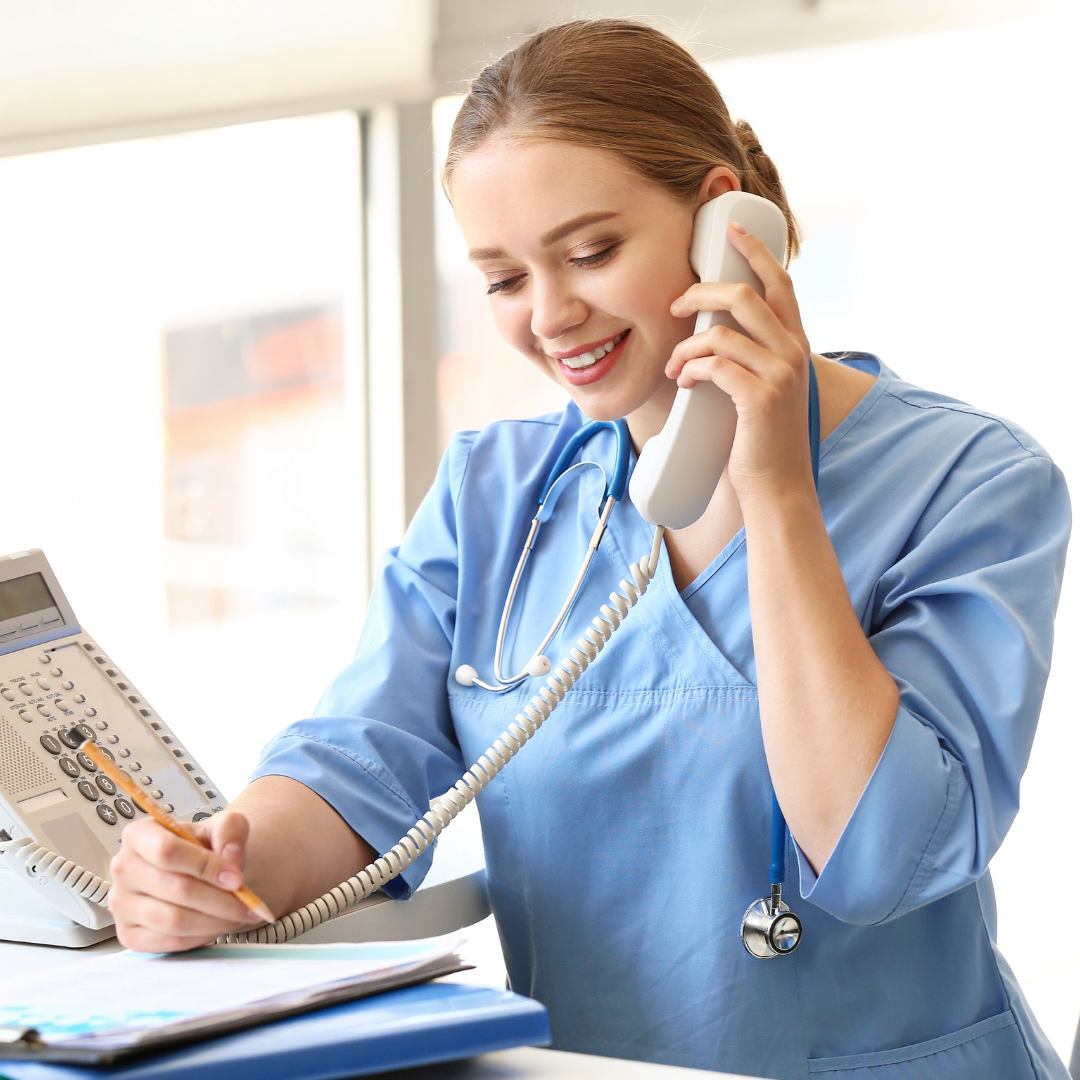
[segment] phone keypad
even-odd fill
[[[70,800],[67,812],[81,807],[82,820],[101,822],[90,827],[103,839],[110,834],[118,841],[121,829],[109,834],[108,830],[147,813],[141,805],[123,795],[116,781],[101,772],[84,750],[83,741],[93,740],[98,749],[123,768],[144,791],[171,814],[178,810],[168,799],[178,800],[169,784],[181,782],[174,768],[186,770],[188,782],[194,781],[204,790],[203,805],[196,810],[203,821],[222,806],[204,804],[219,798],[199,769],[181,743],[145,704],[137,690],[96,646],[80,640],[62,648],[65,659],[58,662],[61,649],[24,656],[19,668],[8,665],[12,657],[0,658],[0,717],[10,712],[9,721],[40,725],[26,733],[43,766],[47,757],[56,759],[57,768],[47,770],[54,778],[51,786],[62,784]],[[146,723],[141,732],[125,727],[120,716],[111,716],[112,700],[106,709],[94,686],[103,675],[126,700],[115,705],[126,705]]]

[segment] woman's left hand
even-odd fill
[[[727,472],[739,499],[813,488],[807,437],[808,368],[811,352],[789,275],[759,238],[734,223],[729,226],[729,238],[766,287],[764,300],[750,285],[709,282],[694,284],[671,304],[671,313],[684,318],[701,311],[728,311],[746,334],[718,325],[686,339],[675,348],[665,370],[682,388],[709,380],[728,393],[736,405],[738,421]]]

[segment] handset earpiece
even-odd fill
[[[690,388],[680,388],[663,430],[645,443],[629,483],[629,495],[641,515],[648,523],[674,529],[684,528],[696,521],[707,508],[728,460],[735,433],[736,411],[730,397],[712,382],[701,382]],[[786,251],[787,223],[782,211],[773,202],[744,191],[730,191],[702,205],[696,215],[689,261],[700,280],[748,284],[764,296],[764,285],[728,239],[728,225],[735,221],[760,238],[781,263]],[[699,312],[695,334],[719,324],[743,332],[729,312]]]

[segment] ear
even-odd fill
[[[733,170],[725,166],[715,166],[704,176],[699,187],[698,206],[699,206],[731,190],[741,190],[741,184],[738,177]]]

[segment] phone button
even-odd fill
[[[110,777],[103,775],[99,775],[95,777],[95,782],[102,792],[107,795],[115,795],[117,792],[117,787]]]
[[[69,691],[74,688],[74,682],[70,680],[65,680],[62,684],[62,688]]]
[[[83,741],[66,728],[56,733],[60,740],[71,749],[77,749]]]
[[[76,703],[81,704],[85,701],[85,696],[81,694],[77,694],[73,696],[73,699]]]
[[[40,743],[50,754],[57,755],[61,753],[62,748],[60,744],[54,736],[50,734],[45,734],[40,737]]]
[[[210,813],[200,812],[193,815],[192,821],[196,822],[200,821],[205,820],[211,817]]]
[[[18,715],[25,722],[32,723],[35,719],[28,709],[21,709]]]
[[[62,770],[69,776],[76,779],[80,774],[79,768],[75,761],[67,757],[60,757],[59,764]]]
[[[51,686],[50,682],[44,678],[40,677],[36,679],[38,686],[45,690],[50,690]]]
[[[97,772],[97,766],[89,756],[83,752],[76,753],[76,758],[80,765],[88,772]]]
[[[0,693],[6,700],[11,701],[15,700],[15,695],[11,689],[7,688],[3,688]]]
[[[115,825],[118,820],[117,814],[113,807],[103,803],[99,803],[96,808],[99,817],[108,824]]]
[[[30,684],[23,682],[19,687],[20,691],[27,696],[31,696],[35,693],[33,688]]]
[[[55,677],[59,677],[63,675],[63,671],[60,667],[55,667],[50,669],[50,674]]]
[[[42,703],[37,706],[37,711],[44,717],[51,717],[52,713],[48,704]]]
[[[98,792],[94,785],[85,780],[81,780],[78,784],[78,790],[87,800],[96,802],[98,798]]]
[[[130,819],[134,817],[134,808],[130,802],[123,798],[116,798],[113,804],[117,811],[124,817]]]
[[[92,728],[83,723],[75,724],[75,730],[84,737],[87,741],[94,741],[96,738],[96,734]]]

